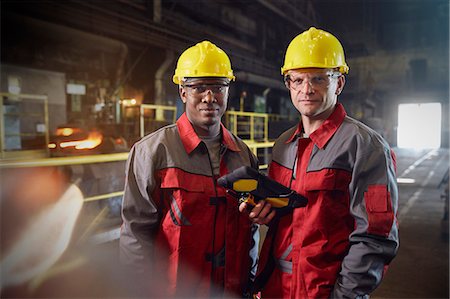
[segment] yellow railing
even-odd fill
[[[128,151],[123,153],[106,154],[100,155],[80,156],[66,157],[44,158],[33,159],[15,160],[0,160],[0,169],[15,168],[45,167],[51,167],[86,164],[101,163],[121,161],[125,161],[128,157]],[[107,193],[85,198],[84,201],[86,202],[104,199],[123,195],[123,191],[117,191],[115,192]]]
[[[257,140],[268,141],[268,114],[264,113],[260,113],[237,111],[227,111],[225,114],[225,126],[236,135],[240,137],[245,140],[252,142],[256,142]],[[256,136],[259,135],[259,138]]]
[[[0,160],[0,169],[4,168],[43,167],[57,166],[74,165],[87,164],[100,163],[120,161],[126,160],[128,156],[128,151],[123,153],[106,154],[96,155],[77,156],[65,157],[43,158],[33,159],[11,160]]]
[[[244,141],[247,145],[252,151],[254,155],[258,157],[258,149],[267,149],[272,148],[274,143],[273,141],[257,142]],[[266,164],[261,164],[263,165],[259,165],[260,170],[267,169],[268,165]]]
[[[143,104],[141,105],[140,106],[140,137],[144,137],[145,133],[146,134],[144,125],[145,123],[145,110],[155,110],[155,111],[154,115],[156,117],[150,120],[157,121],[176,123],[177,108],[174,106],[155,105],[147,104]],[[166,118],[165,113],[167,111],[171,111],[173,115],[172,118],[168,119]]]

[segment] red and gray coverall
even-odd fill
[[[165,291],[155,290],[155,295],[183,297],[211,297],[217,295],[214,290],[240,296],[245,289],[256,263],[258,242],[255,226],[251,223],[247,216],[239,212],[237,199],[227,195],[225,189],[217,185],[206,146],[197,135],[187,117],[184,113],[176,124],[165,127],[145,137],[133,146],[127,164],[127,174],[122,212],[123,224],[121,229],[120,246],[122,262],[131,266],[144,275],[144,279],[156,284]],[[220,176],[224,175],[240,166],[247,165],[257,169],[257,160],[245,144],[221,125],[222,137],[220,153]]]
[[[273,155],[269,170],[269,176],[308,198],[308,206],[294,210],[292,214],[281,217],[278,224],[269,226],[269,231],[263,247],[258,273],[262,272],[266,265],[272,263],[274,269],[262,291],[263,298],[279,297],[288,298],[353,298],[370,294],[380,283],[387,266],[396,254],[399,244],[396,218],[398,197],[395,170],[395,157],[388,144],[374,131],[360,122],[348,117],[342,105],[338,103],[334,112],[321,126],[308,137],[303,138],[301,124],[283,133],[277,140],[273,149]]]

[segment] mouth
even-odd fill
[[[299,101],[300,103],[311,104],[321,102],[316,100],[310,99],[300,99]]]
[[[209,107],[207,108],[202,108],[198,110],[201,112],[212,113],[217,112],[220,110],[217,108]]]

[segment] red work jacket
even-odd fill
[[[256,258],[256,250],[251,251],[252,246],[257,246],[252,238],[252,225],[247,216],[239,213],[236,199],[228,196],[223,188],[217,185],[206,146],[197,135],[187,117],[184,113],[176,124],[165,127],[145,137],[133,146],[127,165],[127,179],[123,202],[123,222],[120,241],[122,261],[148,276],[148,281],[156,284],[155,294],[159,296],[193,297],[211,297],[228,293],[240,296],[249,280],[251,268]],[[220,176],[243,165],[257,167],[257,160],[246,145],[222,126],[222,140],[220,154]]]
[[[369,294],[379,284],[386,266],[395,255],[398,247],[398,237],[395,216],[397,209],[397,191],[394,160],[389,146],[377,133],[361,123],[347,116],[342,105],[337,104],[335,111],[320,127],[308,137],[301,136],[302,129],[300,124],[281,135],[274,145],[272,161],[269,170],[269,176],[308,198],[308,205],[304,208],[297,208],[290,214],[280,218],[278,225],[271,225],[262,249],[261,262],[257,272],[262,272],[269,258],[275,259],[275,268],[262,291],[263,297],[302,298],[354,298],[359,295]]]

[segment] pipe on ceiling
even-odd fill
[[[303,23],[306,23],[311,24],[311,20],[303,13],[297,8],[296,7],[292,7],[293,10],[291,10],[288,12],[284,12],[282,7],[281,9],[279,3],[278,4],[278,8],[277,5],[267,0],[258,0],[259,3],[267,8],[281,17],[285,20],[288,21],[297,27],[302,30],[304,30],[308,27]],[[298,17],[293,17],[293,15],[296,16],[300,16]],[[289,12],[292,15],[288,15]]]
[[[279,80],[274,79],[247,72],[241,71],[239,71],[235,73],[235,74],[237,82],[243,82],[250,83],[269,88],[283,90],[285,92],[286,88],[281,79]]]
[[[164,104],[163,100],[165,97],[166,92],[165,91],[165,87],[164,82],[166,78],[166,74],[168,69],[172,64],[174,60],[174,52],[171,50],[166,50],[166,54],[165,59],[162,63],[157,70],[155,74],[155,96],[154,103],[159,105]]]

